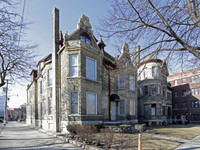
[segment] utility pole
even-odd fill
[[[6,81],[6,92],[5,101],[5,105],[4,118],[4,123],[7,123],[7,101],[8,97],[7,99],[8,86],[8,78]]]

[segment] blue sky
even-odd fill
[[[79,19],[82,13],[83,14],[84,14],[90,18],[90,21],[93,27],[94,33],[97,37],[95,38],[99,39],[99,35],[98,37],[95,27],[96,26],[98,26],[99,20],[99,19],[104,17],[106,15],[108,7],[109,7],[109,1],[105,0],[26,0],[26,4],[24,18],[26,22],[32,22],[32,23],[29,27],[26,37],[34,43],[36,43],[40,45],[37,49],[37,53],[39,53],[39,59],[43,58],[51,52],[52,45],[51,40],[52,42],[52,12],[54,7],[58,8],[60,11],[60,29],[64,34],[67,30],[69,34],[73,32],[76,28]],[[21,5],[20,9],[22,10],[22,8],[24,0],[20,0],[21,4]]]
[[[51,52],[52,48],[52,12],[55,7],[60,10],[60,29],[64,34],[67,30],[69,34],[73,32],[76,29],[78,21],[82,13],[89,17],[91,23],[93,28],[94,33],[97,39],[101,38],[97,34],[95,27],[99,25],[99,19],[105,17],[110,4],[108,0],[26,0],[25,6],[24,17],[24,22],[31,22],[31,23],[25,33],[27,33],[23,37],[24,39],[29,40],[34,43],[39,45],[35,52],[39,55],[36,59],[36,61],[40,60]],[[23,85],[19,85],[17,84],[13,85],[9,85],[11,91],[9,93],[15,96],[10,96],[10,100],[8,104],[10,108],[17,107],[24,103],[27,101],[26,96],[26,91],[28,82]],[[17,10],[21,15],[22,13],[24,0],[12,0],[19,3]],[[112,45],[106,42],[106,50],[113,55],[118,53],[109,45]]]

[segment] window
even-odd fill
[[[195,82],[198,82],[198,77],[199,76],[195,75]]]
[[[186,79],[184,78],[182,78],[182,83],[186,83]]]
[[[182,90],[182,96],[185,97],[187,95],[186,90]]]
[[[183,102],[182,104],[182,108],[186,108],[186,102]]]
[[[163,97],[165,97],[166,93],[165,88],[163,88]]]
[[[129,86],[130,90],[133,90],[134,92],[135,88],[135,77],[134,76],[130,76],[129,79]]]
[[[151,85],[151,95],[155,95],[156,93],[156,86],[155,85]]]
[[[195,79],[193,75],[191,78],[191,82],[195,82]]]
[[[172,99],[172,93],[168,91],[167,92],[167,99],[170,100]]]
[[[91,58],[86,58],[86,76],[88,79],[97,80],[96,73],[97,72],[96,69],[96,60],[90,59]]]
[[[192,94],[194,97],[195,93],[195,90],[193,88],[192,90]]]
[[[71,92],[70,101],[71,99],[70,103],[71,101],[71,114],[78,114],[78,92]]]
[[[48,71],[48,86],[52,86],[52,70],[50,68]]]
[[[195,104],[195,108],[198,108],[198,101],[196,101]]]
[[[49,115],[52,114],[52,98],[48,98],[48,113]]]
[[[149,105],[144,105],[145,109],[144,107],[145,113],[144,111],[146,117],[147,116],[149,115]]]
[[[78,55],[70,55],[70,77],[77,77],[78,75]]]
[[[159,66],[158,71],[159,79],[161,76],[161,68]]]
[[[174,82],[174,85],[177,85],[178,84],[176,79]]]
[[[174,91],[174,97],[178,97],[178,92],[176,91]]]
[[[91,41],[89,35],[86,33],[82,33],[80,37],[82,41],[88,44],[91,44]]]
[[[160,85],[158,85],[157,88],[158,91],[157,92],[160,96]]]
[[[174,105],[174,109],[177,109],[178,108],[178,104],[176,102]]]
[[[152,77],[155,77],[155,71],[156,67],[152,67]]]
[[[136,112],[135,107],[135,100],[130,100],[130,115],[135,115],[135,110]]]
[[[42,94],[42,81],[40,81],[40,94]]]
[[[191,108],[194,108],[194,101],[192,101],[191,104]]]
[[[39,102],[38,107],[38,116],[41,116],[41,107]]]
[[[125,115],[125,100],[120,100],[120,103],[119,110],[120,108],[119,113],[121,115]]]
[[[152,104],[151,111],[151,115],[155,116],[156,114],[156,104]]]
[[[198,89],[195,89],[195,95],[198,95]]]
[[[124,75],[119,75],[118,80],[118,85],[119,89],[125,89],[125,79]]]
[[[143,96],[148,95],[148,85],[144,86],[143,87],[143,95],[145,95]]]
[[[46,115],[46,102],[43,102],[44,111],[44,115]]]
[[[192,121],[199,121],[199,114],[192,114]]]
[[[163,108],[162,111],[163,109],[162,115],[165,116],[165,106],[163,106]]]
[[[97,95],[92,93],[87,93],[87,114],[90,115],[96,115],[97,113]]]

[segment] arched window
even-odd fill
[[[89,35],[87,33],[83,32],[80,37],[82,41],[88,43],[86,44],[91,44],[91,41]]]

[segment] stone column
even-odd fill
[[[58,64],[58,57],[57,53],[59,49],[59,10],[56,8],[54,8],[52,16],[53,22],[53,28],[52,45],[52,102],[53,112],[52,110],[53,116],[53,131],[58,132],[59,130],[59,87]]]

